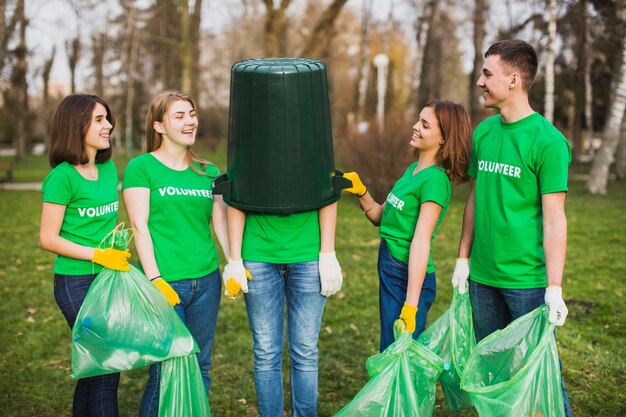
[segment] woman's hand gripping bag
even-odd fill
[[[195,343],[187,328],[167,301],[159,291],[140,270],[130,264],[130,271],[122,272],[105,268],[101,271],[92,284],[83,303],[72,331],[72,378],[82,378],[138,368],[170,358],[189,355],[195,349]],[[131,235],[127,229],[122,229],[118,227],[104,239],[100,246],[124,250],[128,247]]]
[[[449,309],[420,334],[417,341],[435,353],[445,362],[444,369],[439,378],[447,405],[453,410],[458,410],[472,407],[471,399],[466,392],[461,389],[460,384],[465,365],[476,345],[469,292],[462,294],[455,288]]]
[[[365,364],[371,378],[351,402],[338,412],[334,417],[431,417],[434,409],[436,393],[436,382],[443,368],[443,361],[436,355],[414,340],[411,334],[406,333],[397,337],[393,344],[381,353],[370,357]]]
[[[542,306],[517,319],[504,329],[495,332],[478,343],[474,352],[467,363],[461,381],[461,387],[468,392],[480,416],[499,417],[565,417],[564,403],[561,385],[561,374],[555,335],[555,325],[548,322],[548,306]]]

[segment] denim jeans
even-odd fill
[[[120,377],[119,373],[105,375],[79,379],[76,384],[73,401],[73,417],[115,417],[119,416],[117,394]],[[69,325],[72,330],[81,306],[89,289],[97,274],[83,275],[62,275],[56,274],[54,278],[54,294],[56,302]]]
[[[511,322],[544,304],[545,288],[521,289],[505,289],[488,286],[470,280],[470,297],[472,306],[474,327],[477,343],[496,330],[504,329]],[[562,388],[565,413],[566,417],[572,417],[571,408],[566,390],[562,381]]]
[[[288,264],[274,264],[259,262],[243,261],[253,278],[248,284],[249,290],[245,297],[249,325],[253,340],[254,362],[254,375],[260,417],[282,417],[284,408],[282,370],[285,299],[287,304],[287,333],[290,362],[291,400],[292,417],[313,417],[317,415],[318,359],[318,339],[326,298],[320,295],[321,286],[317,261]]]
[[[381,240],[378,259],[380,326],[380,352],[384,351],[394,341],[393,324],[399,317],[406,298],[408,282],[408,265],[392,256],[388,249],[385,241]],[[420,295],[416,317],[416,327],[412,337],[417,338],[424,330],[427,316],[436,296],[436,273],[426,273]]]
[[[211,364],[211,352],[214,341],[221,294],[221,284],[220,271],[217,269],[203,278],[191,279],[169,282],[171,286],[178,294],[181,302],[173,308],[186,325],[200,349],[197,356],[204,384],[208,394],[211,383],[209,372]],[[156,417],[158,413],[160,386],[160,364],[150,365],[149,378],[141,402],[139,416],[144,417]]]

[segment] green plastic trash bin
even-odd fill
[[[215,181],[213,193],[223,195],[227,204],[245,211],[285,214],[317,209],[338,200],[341,190],[352,185],[334,166],[330,112],[325,64],[320,60],[297,58],[273,58],[238,61],[234,64],[231,71],[231,86],[228,149],[228,172]]]

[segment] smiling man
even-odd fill
[[[504,40],[494,43],[486,52],[482,73],[476,84],[483,90],[484,107],[499,109],[499,114],[485,120],[477,126],[473,138],[473,150],[468,174],[473,178],[472,188],[465,208],[461,240],[452,282],[462,293],[466,291],[468,279],[477,342],[545,303],[550,307],[549,320],[559,326],[564,324],[567,313],[561,289],[567,242],[567,223],[564,208],[571,151],[567,139],[545,118],[531,108],[528,95],[537,72],[537,56],[532,46],[522,40]],[[565,415],[572,416],[567,393],[563,387]]]

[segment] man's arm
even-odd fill
[[[473,243],[474,231],[475,195],[475,189],[476,183],[475,179],[471,179],[471,190],[464,210],[462,230],[458,253],[458,258],[469,259]]]
[[[566,192],[543,194],[542,196],[543,224],[543,243],[546,266],[546,271],[548,286],[561,286],[566,254],[567,238],[567,222],[564,208]]]

